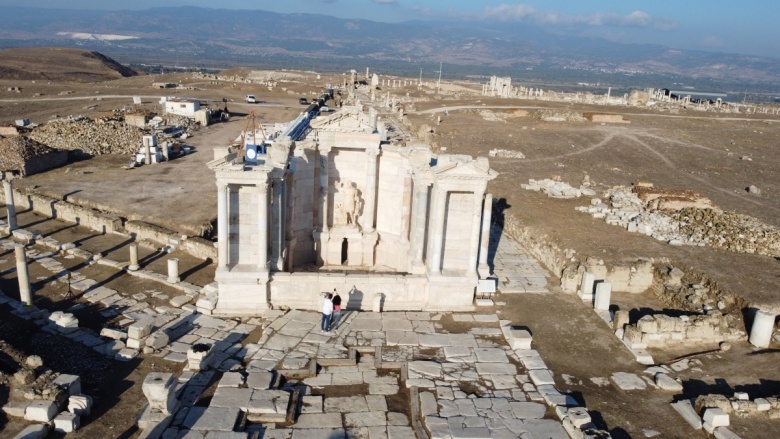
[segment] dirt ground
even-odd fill
[[[728,252],[704,247],[673,247],[644,235],[633,234],[574,210],[590,199],[562,200],[520,189],[520,183],[556,176],[576,187],[587,173],[597,190],[647,180],[662,188],[695,190],[723,209],[753,216],[770,225],[780,226],[780,160],[774,152],[780,133],[780,118],[708,114],[685,109],[676,115],[636,109],[476,97],[456,100],[419,92],[410,87],[392,93],[424,99],[407,116],[415,128],[425,123],[435,128],[434,141],[448,153],[485,156],[494,148],[523,152],[525,159],[490,159],[491,167],[500,173],[487,189],[498,199],[504,198],[509,206],[505,213],[561,248],[575,249],[580,260],[593,255],[610,264],[645,258],[701,273],[750,303],[778,305],[780,263],[777,258]],[[39,124],[54,115],[101,115],[130,103],[130,96],[143,95],[148,108],[156,107],[156,97],[172,95],[228,100],[235,119],[200,131],[187,141],[197,152],[165,164],[122,171],[126,157],[102,156],[21,180],[17,183],[78,202],[189,233],[213,221],[216,210],[215,180],[204,164],[213,158],[213,147],[224,145],[244,128],[244,115],[255,109],[266,122],[288,122],[302,110],[296,99],[321,92],[325,85],[342,81],[342,76],[307,76],[309,83],[284,83],[270,91],[264,86],[190,79],[188,74],[137,77],[91,84],[0,81],[0,124],[24,116]],[[589,378],[606,377],[617,371],[641,374],[643,370],[603,321],[573,296],[554,291],[550,294],[500,297],[508,304],[502,318],[530,327],[534,335],[534,344],[555,374],[557,385],[587,405],[598,425],[609,429],[615,438],[642,437],[644,427],[660,431],[663,437],[698,437],[668,405],[674,399],[716,391],[748,390],[751,398],[780,394],[776,348],[757,352],[745,342],[736,343],[730,352],[698,356],[702,372],[690,370],[678,375],[686,381],[684,394],[674,396],[658,390],[624,392],[611,384],[600,387]],[[163,366],[150,357],[141,363],[122,365],[89,383],[97,392],[121,382],[119,389],[104,394],[112,413],[137,413],[140,408],[140,386],[124,386]],[[600,125],[587,122],[545,122],[529,117],[512,117],[505,122],[487,121],[477,110],[510,111],[506,108],[548,108],[578,112],[622,113],[631,124]],[[21,226],[41,229],[61,241],[74,241],[87,250],[113,248],[107,257],[124,261],[127,242],[43,219],[27,211],[20,219]],[[75,434],[80,437],[126,437],[132,420],[108,418]],[[202,285],[213,280],[213,265],[178,255],[185,280]],[[732,416],[733,431],[745,438],[766,437],[765,432],[775,430],[777,421],[744,420]],[[663,308],[663,304],[646,294],[615,296],[622,306]],[[658,362],[667,362],[711,347],[687,346],[680,349],[650,352]],[[150,248],[141,248],[141,259],[156,271],[165,273],[165,259]],[[29,335],[14,333],[15,340],[33,353],[46,350]],[[110,287],[143,291],[137,280],[121,277],[109,280]],[[144,87],[155,82],[182,82],[193,90],[154,90]],[[250,106],[241,101],[246,93],[255,94],[262,103]],[[88,268],[96,278],[111,278],[98,266]],[[746,193],[749,184],[761,188],[761,196]],[[21,94],[6,92],[8,86],[24,86]],[[60,302],[52,296],[48,305],[57,310]],[[13,285],[0,284],[0,289],[14,291]],[[442,115],[442,125],[436,125],[436,116]],[[60,97],[62,90],[74,92]]]

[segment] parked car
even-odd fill
[[[328,105],[322,105],[320,108],[320,112],[329,112],[331,111]]]
[[[307,99],[305,98],[300,98],[299,100],[299,104],[304,105],[308,105],[309,103]]]
[[[257,103],[256,98],[254,95],[248,94],[247,96],[246,94],[245,101],[248,103]]]

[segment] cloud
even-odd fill
[[[400,4],[400,1],[398,0],[373,0],[373,2],[379,5],[389,5],[396,6]]]
[[[495,7],[486,7],[480,16],[486,20],[496,20],[504,22],[530,22],[538,24],[559,25],[567,26],[580,25],[595,27],[607,26],[624,27],[655,28],[665,30],[674,29],[675,23],[663,17],[653,17],[643,11],[637,10],[625,15],[608,12],[599,12],[588,15],[570,15],[553,10],[541,11],[532,6],[523,4],[501,4]]]

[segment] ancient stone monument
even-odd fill
[[[219,293],[215,314],[254,315],[271,306],[317,310],[321,304],[321,292],[341,291],[347,309],[373,309],[375,297],[381,297],[382,310],[472,310],[479,262],[485,265],[489,234],[490,206],[485,206],[487,182],[496,177],[486,159],[460,155],[434,155],[426,144],[397,145],[383,142],[375,111],[366,113],[357,105],[310,121],[305,115],[267,135],[266,154],[259,155],[257,165],[246,164],[235,151],[212,161],[208,166],[215,172],[218,191],[218,267],[215,275]]]

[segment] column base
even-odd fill
[[[482,279],[486,279],[490,277],[491,277],[492,273],[491,273],[489,265],[486,263],[482,264],[479,264],[478,269],[479,278]]]
[[[127,267],[127,269],[130,271],[136,271],[140,269],[140,266],[136,264],[132,264]]]

